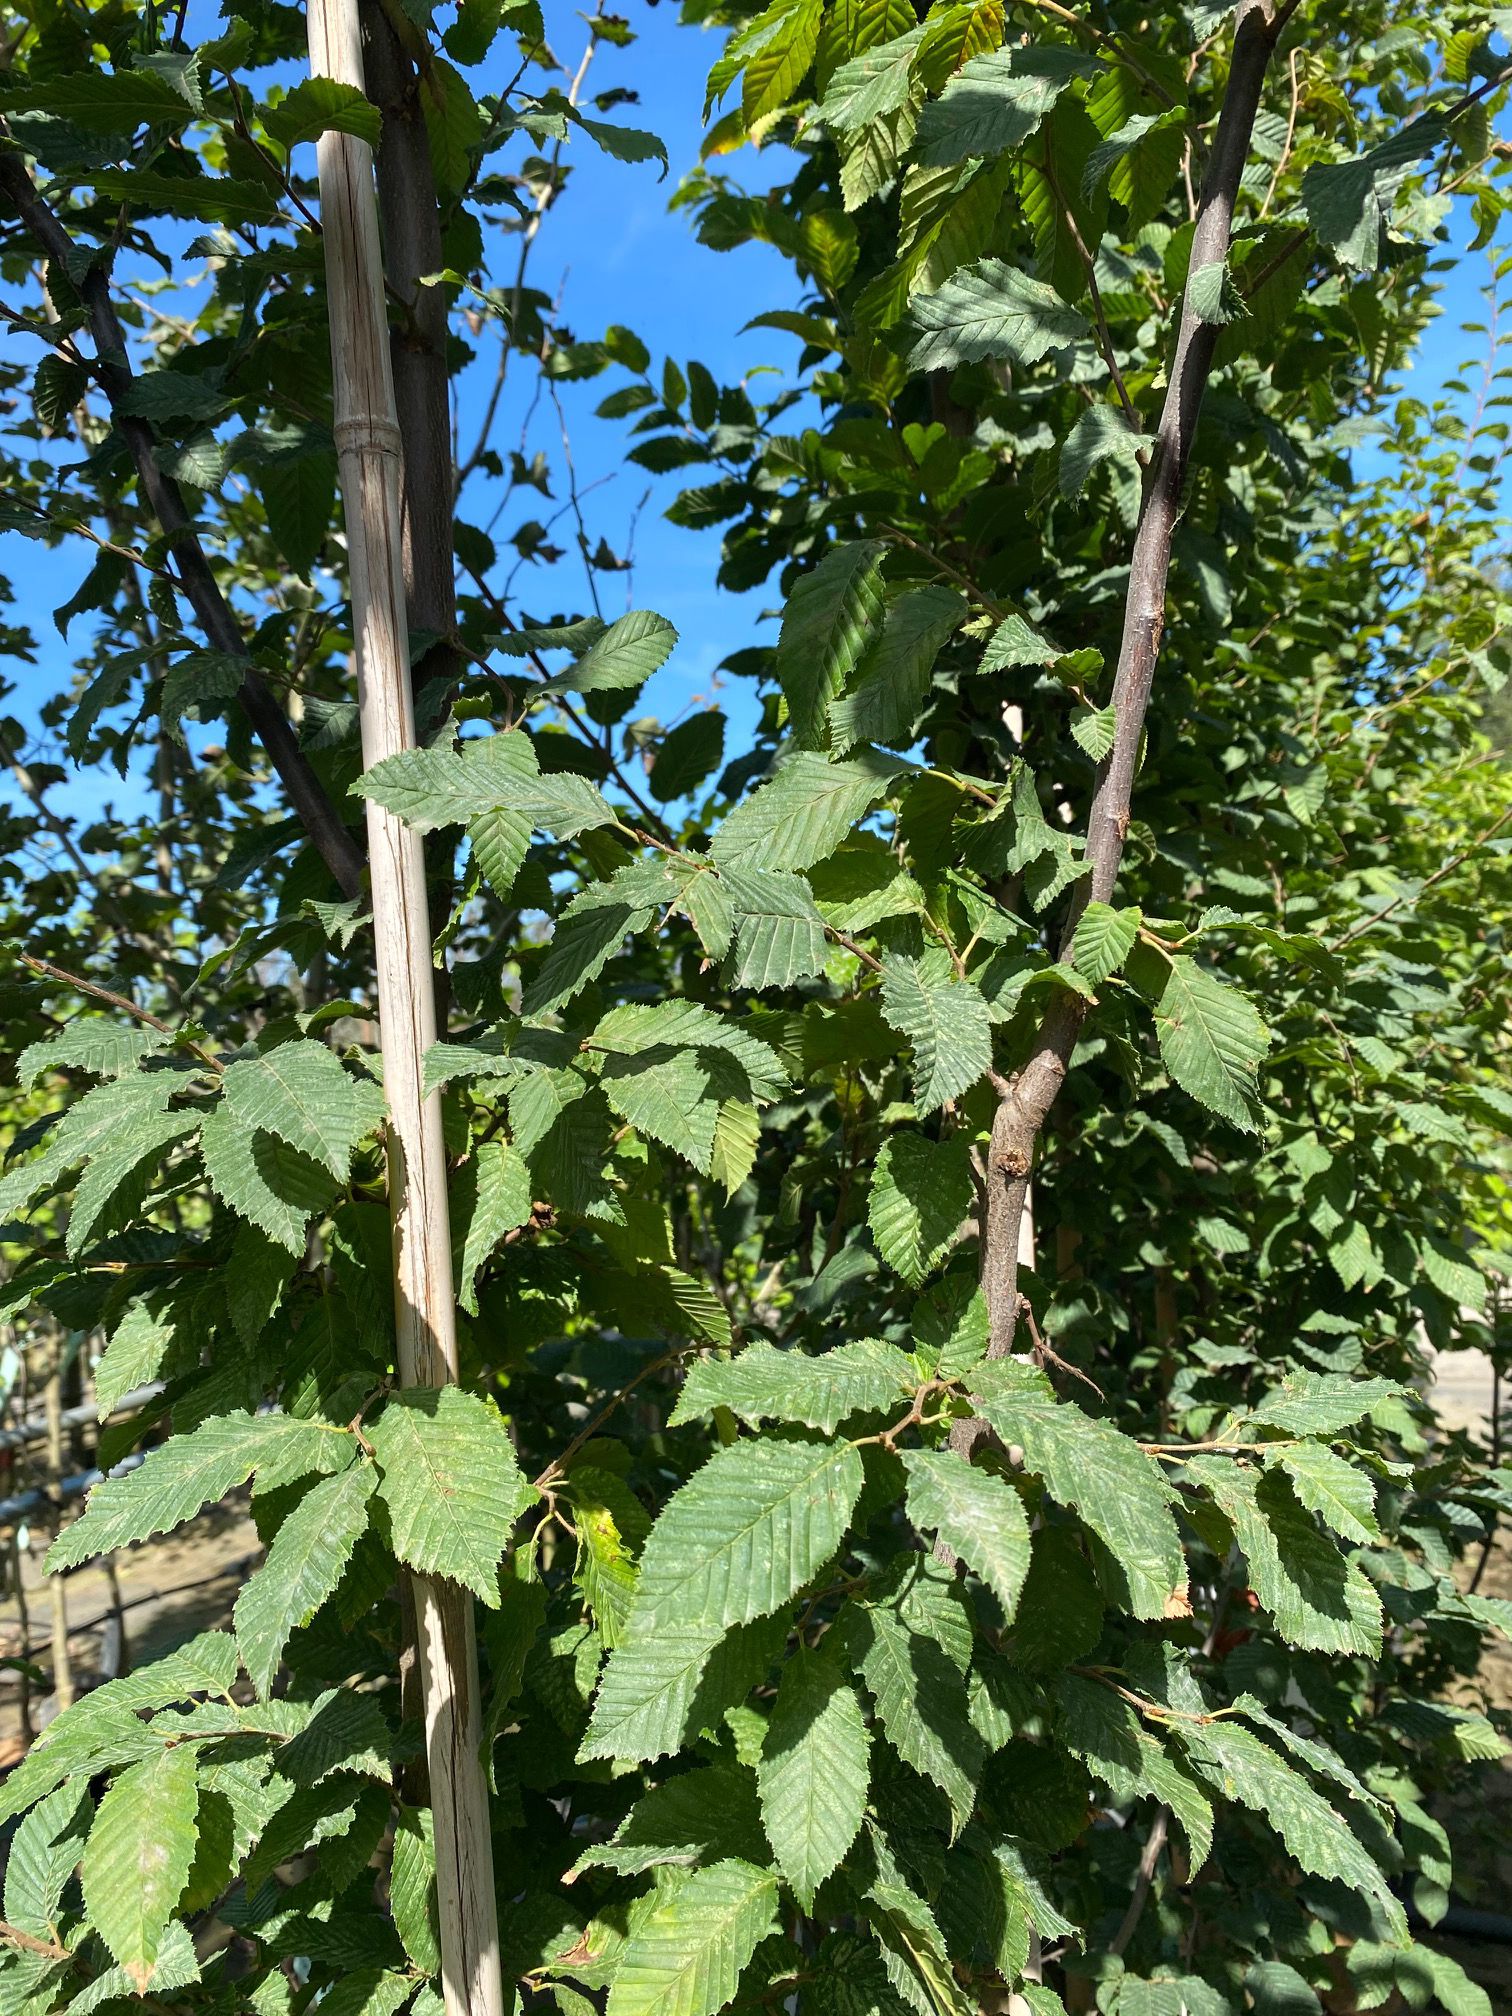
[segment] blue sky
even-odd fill
[[[744,329],[762,309],[796,303],[792,270],[773,251],[756,245],[718,254],[696,243],[687,213],[668,208],[678,177],[698,161],[704,79],[720,38],[679,26],[674,4],[632,9],[639,40],[629,51],[602,48],[590,70],[589,91],[629,85],[641,100],[608,116],[655,130],[667,144],[673,172],[660,182],[654,165],[620,163],[579,139],[568,154],[574,165],[569,187],[547,219],[533,255],[530,282],[562,300],[562,313],[578,337],[594,337],[614,320],[633,327],[652,351],[656,373],[664,355],[702,360],[722,383],[764,365],[792,363],[798,345],[776,331]],[[581,487],[596,485],[585,507],[591,534],[622,551],[632,511],[648,487],[653,494],[636,525],[634,600],[667,616],[681,632],[678,650],[646,694],[643,710],[670,719],[708,688],[715,667],[729,652],[772,632],[761,620],[769,592],[733,596],[715,587],[719,534],[678,529],[661,515],[671,497],[700,471],[655,480],[623,459],[629,439],[625,422],[595,420],[592,409],[622,374],[561,388]],[[70,655],[52,624],[51,609],[70,594],[88,562],[80,547],[52,552],[13,534],[0,535],[0,569],[21,592],[16,617],[29,623],[41,646],[41,664],[7,706],[31,720],[35,703],[65,682]],[[1460,335],[1460,321],[1480,319],[1489,262],[1480,254],[1459,258],[1444,287],[1443,311],[1410,375],[1419,397],[1432,398],[1479,342]],[[521,570],[515,594],[536,611],[586,604],[581,570],[572,554],[547,574]],[[494,439],[502,450],[518,443],[534,374],[512,371]],[[461,438],[470,444],[492,372],[490,351],[462,384]],[[752,189],[782,178],[783,163],[745,151],[729,160],[730,172]],[[556,2],[547,17],[562,56],[575,62],[583,38],[582,19]],[[98,809],[100,779],[80,780],[52,794],[58,809],[89,815]],[[560,470],[560,444],[555,415],[543,401],[530,438]],[[737,751],[751,702],[739,683],[723,697],[735,703],[726,754]],[[213,0],[191,0],[190,41],[218,32]],[[607,615],[617,613],[624,594],[623,576],[600,576]],[[1471,219],[1460,204],[1453,221],[1461,250],[1472,235]],[[544,518],[554,507],[527,491],[530,513]],[[499,528],[506,531],[525,511],[511,507]],[[468,503],[463,515],[482,519],[487,511]],[[553,535],[570,548],[567,520]],[[0,787],[16,796],[8,774]]]

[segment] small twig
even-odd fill
[[[40,975],[54,980],[84,995],[96,998],[136,1018],[173,1040],[177,1033],[170,1024],[126,997],[24,950],[19,950],[18,955],[22,962]],[[224,1068],[220,1061],[191,1039],[186,1046],[210,1068],[219,1074]]]
[[[64,1960],[70,1957],[67,1948],[56,1942],[38,1938],[4,1921],[0,1921],[0,1939],[21,1951],[52,1959]]]
[[[1407,902],[1415,902],[1433,886],[1460,866],[1512,819],[1512,807],[1509,807],[1459,853],[1446,862],[1423,882],[1415,892],[1403,892],[1382,908],[1363,919],[1331,944],[1328,949],[1333,953],[1340,950]]]
[[[1048,1364],[1089,1386],[1100,1399],[1106,1398],[1101,1388],[1083,1371],[1062,1358],[1054,1350],[1049,1340],[1042,1334],[1028,1297],[1020,1294],[1018,1303],[1019,1313],[1029,1332],[1033,1354],[1040,1370]]]
[[[1268,213],[1276,194],[1282,176],[1289,162],[1294,143],[1300,100],[1300,81],[1298,65],[1301,50],[1294,48],[1289,55],[1290,89],[1290,110],[1284,144],[1258,215],[1263,219]]]
[[[655,1373],[672,1365],[692,1351],[703,1348],[697,1343],[688,1343],[675,1346],[643,1366],[622,1386],[572,1439],[557,1457],[544,1468],[533,1481],[535,1490],[546,1492],[554,1479],[560,1477],[573,1456],[617,1410],[635,1389]]]

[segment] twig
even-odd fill
[[[1512,819],[1512,807],[1509,807],[1458,854],[1452,857],[1422,883],[1416,891],[1402,893],[1380,909],[1363,919],[1331,944],[1328,950],[1336,952],[1370,929],[1406,902],[1416,902],[1426,891],[1460,866]]]
[[[24,950],[19,950],[18,955],[22,962],[40,975],[54,980],[86,996],[91,996],[136,1018],[172,1040],[178,1034],[170,1024],[126,997]],[[224,1068],[218,1059],[195,1041],[189,1039],[186,1046],[212,1070],[220,1074]]]
[[[67,1948],[56,1942],[42,1939],[0,1920],[0,1939],[21,1951],[52,1959],[63,1960],[70,1957]]]
[[[574,1454],[591,1439],[620,1406],[647,1378],[677,1362],[691,1351],[703,1348],[697,1344],[691,1343],[672,1347],[666,1352],[646,1363],[619,1389],[533,1481],[534,1489],[546,1492],[554,1480],[562,1475]]]
[[[1113,1956],[1122,1955],[1132,1939],[1140,1921],[1169,1832],[1172,1815],[1171,1807],[1163,1804],[1157,1814],[1140,1861],[1135,1884],[1126,1913],[1108,1949]],[[1218,1597],[1208,1632],[1204,1640],[1201,1657],[1211,1657],[1221,1630],[1232,1590],[1231,1583],[1225,1583]],[[1198,1719],[1211,1720],[1217,1718],[1210,1716]]]
[[[1041,1370],[1048,1364],[1089,1386],[1099,1399],[1106,1398],[1101,1388],[1083,1371],[1062,1358],[1040,1330],[1031,1304],[1027,1296],[1019,1295],[1019,1315],[1024,1321],[1029,1332],[1033,1354]]]

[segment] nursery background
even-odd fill
[[[0,563],[5,579],[0,1521],[0,2016],[128,2009],[697,2016],[777,2007],[822,2016],[1260,2016],[1510,2007],[1506,1429],[1512,673],[1504,519],[1508,29],[1505,10],[993,0],[704,0],[591,15],[531,0],[359,0],[362,89],[340,66],[342,4],[44,0],[6,10],[0,62]],[[387,532],[414,746],[374,742]],[[377,204],[369,305],[343,193]],[[433,950],[395,978],[400,930]]]

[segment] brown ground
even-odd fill
[[[229,1625],[235,1597],[261,1556],[256,1533],[243,1508],[235,1506],[211,1511],[176,1534],[126,1550],[115,1558],[128,1661],[133,1667],[162,1655],[201,1631]],[[65,1577],[69,1652],[77,1682],[87,1686],[98,1676],[114,1602],[108,1578],[97,1561]],[[35,1531],[32,1551],[22,1558],[28,1629],[23,1633],[19,1609],[13,1593],[0,1600],[0,1658],[26,1657],[51,1673],[52,1579],[42,1573],[45,1534]],[[14,1761],[22,1737],[20,1683],[15,1671],[0,1672],[0,1765]],[[43,1689],[33,1703],[33,1726],[42,1727],[56,1709],[52,1695]]]

